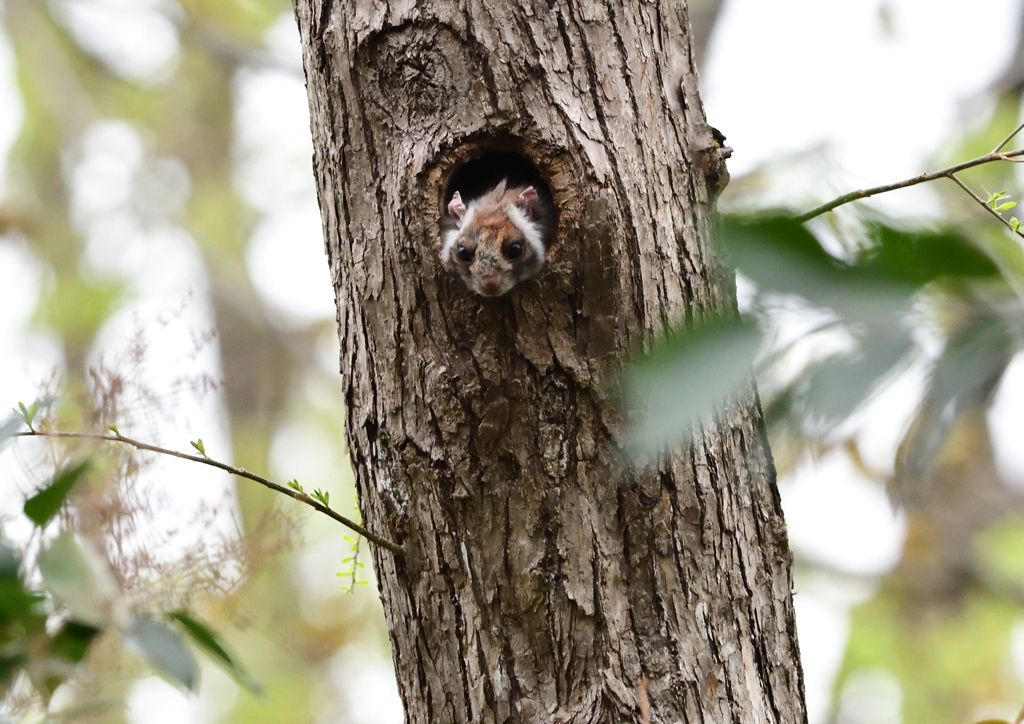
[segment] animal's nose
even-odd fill
[[[491,292],[495,292],[501,287],[501,275],[498,273],[489,273],[481,276],[480,280],[481,286],[485,291]]]

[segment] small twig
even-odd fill
[[[359,561],[358,560],[360,551],[361,537],[357,537],[352,558],[352,567],[349,593],[353,592],[357,584],[357,577]]]
[[[964,183],[954,174],[947,176],[958,185],[973,199],[989,213],[1010,229],[1011,232],[1024,238],[1024,234],[1017,230],[1000,214],[987,203]]]
[[[1002,153],[998,151],[933,172],[927,172],[915,177],[894,183],[851,192],[838,197],[795,218],[799,223],[803,223],[843,205],[857,200],[943,178],[952,178],[954,174],[967,169],[997,161],[1014,161],[1017,157],[1024,156],[1024,149],[1018,149],[1013,151]]]
[[[992,153],[997,153],[1001,151],[1006,145],[1008,143],[1022,130],[1024,130],[1024,123],[1019,124],[1007,137],[1003,139],[1001,143],[993,149]]]
[[[400,546],[371,532],[363,526],[343,516],[307,495],[278,484],[244,469],[205,457],[188,454],[156,446],[129,438],[119,434],[113,435],[97,433],[32,430],[28,432],[16,433],[16,437],[41,437],[83,439],[122,443],[136,448],[207,465],[223,470],[231,474],[251,480],[309,506],[365,537],[370,541],[398,555],[403,555],[404,551]]]

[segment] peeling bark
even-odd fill
[[[666,326],[734,307],[732,286],[709,243],[709,192],[702,170],[713,144],[703,116],[684,5],[672,0],[509,0],[505,2],[407,0],[298,0],[297,15],[303,43],[315,152],[314,164],[338,314],[348,407],[347,435],[367,525],[405,547],[404,558],[376,549],[374,557],[408,722],[639,722],[644,680],[653,722],[804,722],[805,716],[791,595],[790,555],[760,412],[754,393],[706,423],[692,446],[640,471],[626,465],[620,444],[626,427],[615,398],[615,368]],[[446,179],[457,164],[488,150],[513,151],[532,159],[547,179],[560,210],[559,229],[545,273],[498,299],[478,298],[441,267],[439,222]]]

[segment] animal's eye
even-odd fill
[[[506,258],[511,259],[519,258],[524,253],[524,247],[522,243],[518,242],[513,242],[506,246],[505,251],[504,251]]]
[[[471,262],[474,257],[474,250],[461,245],[459,245],[457,251],[457,255],[459,259],[465,262]]]

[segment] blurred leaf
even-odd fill
[[[89,470],[91,463],[89,459],[84,459],[76,464],[65,467],[56,473],[50,485],[26,501],[24,505],[24,513],[36,526],[43,527],[57,514],[76,483]]]
[[[23,651],[14,650],[9,647],[5,647],[7,651],[0,651],[0,694],[6,695],[15,678],[24,668],[28,661],[28,655]]]
[[[719,234],[736,267],[762,291],[796,294],[810,298],[816,297],[825,289],[841,280],[847,267],[827,252],[813,234],[790,214],[782,212],[770,212],[751,216],[722,216],[719,225]]]
[[[23,621],[37,613],[37,605],[43,600],[42,596],[28,591],[20,580],[11,580],[0,580],[0,623],[11,620],[18,620]]]
[[[198,689],[199,669],[195,658],[181,637],[166,625],[146,616],[138,616],[126,639],[141,651],[157,671],[190,691]]]
[[[87,281],[75,273],[58,277],[56,285],[41,303],[37,313],[37,319],[63,336],[76,340],[91,340],[99,328],[122,302],[124,290],[120,284]]]
[[[972,278],[993,278],[999,276],[999,269],[989,256],[968,238],[953,230],[921,230],[909,231],[876,222],[867,225],[867,237],[872,245],[859,257],[856,267],[863,270],[871,277],[908,283],[918,287],[941,278],[959,279]]]
[[[259,41],[261,31],[282,13],[290,11],[290,6],[278,0],[180,0],[183,7],[195,21],[216,27],[218,36],[228,32],[233,36],[254,44]],[[202,28],[196,29],[208,34],[215,28]],[[229,38],[218,38],[219,42],[224,43]]]
[[[744,389],[752,379],[754,358],[761,343],[761,336],[756,326],[742,321],[717,319],[684,332],[671,334],[650,354],[641,359],[626,370],[624,380],[628,408],[640,410],[630,434],[630,446],[637,452],[655,452],[667,444],[683,440],[689,434],[690,428],[701,416],[712,412],[732,394]]]
[[[214,631],[204,624],[183,611],[170,613],[169,617],[181,624],[192,640],[233,677],[241,686],[254,693],[262,693],[262,688],[258,681],[248,673],[236,655]]]
[[[759,292],[801,296],[816,306],[835,310],[848,322],[874,324],[891,324],[910,304],[915,288],[894,275],[881,273],[869,265],[852,265],[831,255],[809,229],[787,213],[774,212],[769,214],[725,217],[719,225],[722,240],[738,270],[755,284]]]
[[[919,476],[936,457],[960,414],[969,407],[984,402],[995,388],[1018,347],[1017,340],[1001,318],[990,316],[975,321],[957,337],[948,341],[944,351],[932,370],[926,394],[913,423],[900,446],[897,462],[897,478],[902,481]]]
[[[969,589],[964,599],[954,604],[945,597],[934,606],[921,608],[924,601],[907,597],[907,589],[894,580],[895,585],[884,586],[876,597],[852,610],[849,641],[843,664],[836,682],[836,691],[841,692],[845,682],[858,671],[883,669],[892,673],[903,687],[902,722],[970,722],[970,713],[982,703],[1005,700],[1010,693],[1018,691],[1019,683],[1003,688],[1013,625],[1020,615],[1019,606],[1000,596],[992,596],[978,589]]]
[[[832,256],[813,233],[787,213],[774,212],[758,215],[724,217],[719,226],[721,237],[739,271],[757,285],[759,291],[799,295],[817,305],[834,309],[852,321],[891,320],[900,305],[908,304],[914,292],[925,284],[941,279],[998,278],[999,270],[988,254],[962,234],[953,230],[906,230],[876,221],[865,224],[864,249],[850,263]]]
[[[20,556],[17,550],[4,539],[0,538],[0,624],[12,620],[26,621],[37,614],[37,606],[43,600],[42,596],[26,589],[20,575]]]
[[[21,560],[20,554],[6,539],[0,538],[0,580],[18,579]]]
[[[19,431],[23,423],[19,416],[12,415],[0,424],[0,451],[2,451],[7,442]]]
[[[58,600],[66,606],[74,618],[83,623],[101,627],[111,624],[115,616],[115,605],[120,595],[119,587],[103,557],[85,539],[77,539],[72,533],[64,532],[39,556],[39,567],[47,590]]]
[[[990,576],[1001,584],[1011,584],[1019,587],[1024,586],[1024,517],[1015,516],[994,524],[977,535],[973,540],[975,558],[981,571]]]
[[[90,644],[101,631],[100,629],[73,621],[69,621],[52,637],[50,645],[50,655],[78,664],[84,657]]]
[[[1017,280],[1018,286],[1024,278],[1024,248],[1019,242],[1020,238],[1010,238],[1007,234],[1001,232],[997,233],[980,234],[979,242],[984,245],[984,249],[1000,268],[1003,274],[1010,275]]]
[[[890,330],[889,334],[869,334],[855,354],[833,357],[814,367],[808,374],[808,386],[807,401],[810,413],[830,422],[841,421],[847,417],[885,380],[891,377],[896,366],[906,358],[913,345],[912,339],[906,334],[897,334],[898,330]]]

